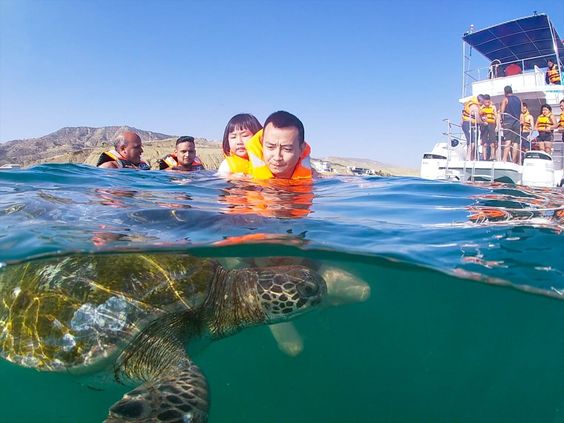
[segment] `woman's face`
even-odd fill
[[[547,116],[550,112],[548,108],[544,107],[542,109],[542,114],[545,116]]]
[[[228,136],[229,146],[232,153],[238,156],[243,158],[247,158],[247,152],[245,146],[245,142],[249,140],[254,134],[250,130],[241,128],[237,128],[230,132]]]

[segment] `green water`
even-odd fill
[[[561,301],[508,288],[459,279],[434,271],[375,259],[352,257],[350,261],[336,262],[329,252],[325,255],[332,264],[353,272],[370,283],[373,295],[367,302],[329,308],[303,316],[294,321],[304,341],[304,350],[298,357],[289,357],[280,351],[266,327],[256,327],[212,344],[193,357],[208,377],[211,393],[210,422],[340,422],[347,421],[370,422],[561,422],[564,418],[564,308]],[[40,373],[1,361],[0,376],[4,382],[0,391],[3,406],[1,422],[101,422],[105,417],[109,406],[130,388],[107,384],[101,392],[84,386],[86,379],[68,375]]]

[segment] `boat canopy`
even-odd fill
[[[523,62],[525,69],[530,69],[535,66],[546,67],[546,59],[551,58],[555,61],[558,52],[560,63],[564,63],[564,46],[547,15],[539,14],[510,21],[471,33],[464,34],[463,40],[486,57],[491,61],[498,60],[502,63]]]

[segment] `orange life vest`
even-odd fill
[[[495,122],[496,111],[494,106],[492,105],[491,105],[487,107],[485,106],[481,106],[480,114],[485,117],[486,122],[489,124],[494,124]]]
[[[177,159],[177,156],[173,153],[172,153],[159,160],[159,170],[163,170],[179,166]],[[199,158],[195,157],[194,161],[190,165],[189,169],[187,171],[205,170],[203,164]]]
[[[249,160],[241,157],[237,155],[232,152],[231,151],[229,155],[225,155],[225,159],[229,165],[230,171],[234,174],[241,173],[245,174],[249,174]]]
[[[479,103],[477,97],[473,97],[465,103],[463,107],[462,114],[462,120],[465,121],[469,121],[473,124],[477,123],[476,122],[475,118],[471,115],[471,107],[475,105],[479,107]]]
[[[560,114],[559,119],[558,129],[564,129],[564,112],[563,110]]]
[[[560,75],[560,73],[556,64],[553,64],[551,68],[547,70],[547,75],[550,82],[550,83],[555,84],[559,84],[561,80]]]
[[[521,119],[523,123],[522,126],[522,132],[524,132],[529,133],[531,130],[531,124],[529,119],[527,119],[531,116],[529,112],[527,111],[526,113],[522,113],[521,115]]]
[[[264,161],[262,139],[263,130],[259,130],[246,144],[246,148],[249,156],[249,175],[255,179],[270,179],[275,178]],[[312,172],[310,158],[311,148],[306,142],[297,164],[290,179],[312,179]]]
[[[536,128],[538,131],[547,132],[551,130],[549,129],[552,125],[552,119],[551,121],[552,114],[550,114],[546,116],[544,115],[540,115],[537,119]]]
[[[139,164],[135,164],[128,160],[122,157],[120,153],[113,149],[102,153],[99,157],[98,161],[96,165],[98,168],[101,164],[112,161],[116,162],[119,168],[127,168],[143,170],[150,170],[150,165],[142,160]]]

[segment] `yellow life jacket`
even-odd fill
[[[137,165],[128,160],[123,158],[120,153],[114,149],[103,152],[100,156],[96,165],[98,167],[102,164],[108,162],[113,161],[117,162],[118,168],[128,168],[144,170],[150,170],[150,166],[147,162],[142,161]]]
[[[537,119],[536,128],[539,131],[547,132],[551,130],[549,129],[552,125],[552,119],[551,121],[552,114],[550,114],[546,116],[541,114]]]
[[[232,173],[236,174],[238,173],[249,174],[249,160],[236,155],[231,151],[229,155],[225,155],[225,159],[227,162]]]
[[[249,158],[249,175],[255,179],[270,179],[275,178],[264,161],[262,139],[263,130],[260,130],[246,143],[246,147]],[[310,159],[311,148],[306,142],[297,164],[290,179],[312,179],[312,173]]]
[[[564,111],[560,113],[559,120],[558,129],[564,129]]]
[[[495,123],[495,119],[496,111],[494,106],[492,105],[491,105],[487,107],[485,106],[481,106],[480,114],[485,117],[487,123],[489,124],[493,124]]]
[[[521,120],[523,121],[522,128],[522,132],[524,132],[529,133],[531,130],[531,126],[530,121],[528,118],[531,116],[529,112],[527,110],[527,113],[522,113],[521,116]]]
[[[477,97],[473,97],[465,103],[463,107],[462,114],[462,120],[465,121],[469,121],[473,124],[477,123],[476,122],[475,118],[471,116],[471,107],[475,105],[479,106],[479,103]]]
[[[550,83],[555,84],[559,84],[561,80],[560,75],[558,68],[556,64],[553,64],[552,68],[547,70],[548,80],[549,78]]]

